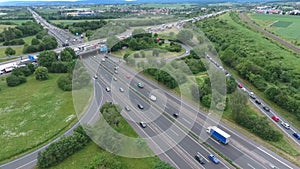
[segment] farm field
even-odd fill
[[[261,26],[285,39],[289,41],[300,41],[300,36],[299,32],[300,28],[300,17],[298,16],[284,15],[277,15],[257,14],[252,14],[250,15],[249,15],[253,20]]]
[[[0,121],[1,125],[0,130],[0,145],[6,145],[2,147],[0,151],[0,161],[4,162],[4,161],[33,149],[47,142],[67,129],[77,119],[73,104],[72,96],[72,92],[63,92],[57,85],[57,80],[63,74],[49,74],[49,80],[43,81],[37,81],[33,75],[27,78],[27,82],[26,83],[16,87],[7,87],[6,82],[4,77],[1,77],[0,84],[1,91],[0,110]]]

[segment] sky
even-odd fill
[[[38,1],[36,0],[0,0],[0,2],[7,2],[20,1],[24,1],[22,2],[29,1]],[[63,2],[67,1],[72,2],[79,1],[81,0],[37,0],[40,1],[54,1],[58,2],[61,1],[65,1]]]

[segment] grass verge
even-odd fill
[[[0,144],[5,145],[0,151],[0,161],[7,160],[26,152],[32,150],[54,138],[63,132],[72,124],[76,121],[76,116],[74,110],[71,92],[63,92],[57,86],[56,81],[62,74],[50,74],[49,80],[43,81],[36,81],[33,75],[27,78],[27,83],[21,85],[16,87],[7,87],[4,76],[1,78],[0,85],[1,90],[0,111],[0,121],[1,125],[0,129],[0,133],[4,133],[0,137]]]

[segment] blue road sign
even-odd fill
[[[29,59],[33,61],[35,60],[35,57],[31,55],[29,55],[28,58]]]
[[[101,46],[100,51],[103,52],[107,51],[107,47],[105,46]]]

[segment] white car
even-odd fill
[[[110,92],[110,88],[108,87],[106,87],[106,91],[109,92]]]
[[[150,95],[150,99],[153,101],[156,101],[157,100],[156,96],[152,95]]]
[[[124,89],[123,88],[119,88],[120,93],[121,92],[124,92]]]
[[[290,129],[290,125],[288,123],[282,122],[281,121],[281,125],[287,129]]]

